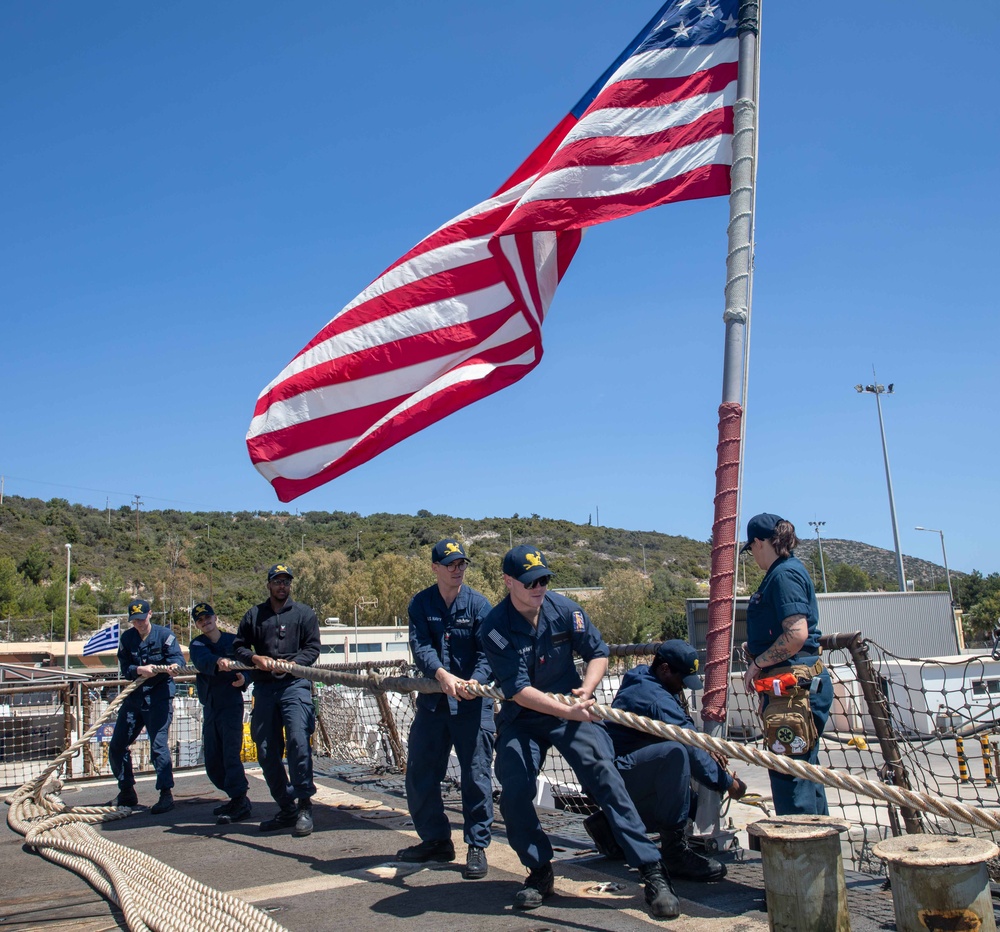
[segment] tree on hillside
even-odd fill
[[[983,597],[962,616],[963,628],[968,641],[992,642],[993,632],[1000,628],[1000,593],[995,593]]]
[[[296,554],[292,565],[295,571],[293,599],[311,605],[321,620],[334,614],[334,603],[337,584],[348,574],[349,561],[346,555],[339,551],[329,551],[312,548]]]
[[[22,583],[13,560],[7,557],[0,557],[0,615],[6,618],[19,614],[18,606]]]
[[[22,560],[17,567],[18,572],[33,584],[37,585],[46,577],[51,566],[51,560],[36,547],[32,546],[28,550]]]
[[[828,587],[831,592],[863,592],[870,591],[872,587],[871,580],[868,574],[859,567],[841,563],[836,563],[827,568]]]
[[[435,582],[429,559],[425,560],[393,554],[382,554],[370,561],[359,560],[350,564],[348,572],[333,586],[331,615],[339,616],[344,623],[353,623],[355,607],[358,606],[358,622],[365,625],[392,624],[397,617],[402,624],[406,624],[408,603],[416,592]],[[378,607],[360,605],[359,603],[378,599]]]
[[[115,567],[108,567],[101,576],[97,606],[99,614],[110,614],[119,610],[121,603],[121,597],[125,587],[125,580]]]
[[[653,582],[638,570],[622,567],[607,571],[601,579],[603,591],[587,603],[587,611],[607,643],[633,643],[637,638],[646,614],[647,602],[653,591]]]

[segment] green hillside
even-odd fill
[[[184,638],[188,629],[188,607],[196,600],[210,599],[222,619],[234,625],[249,606],[265,596],[264,579],[268,565],[287,561],[297,574],[293,596],[314,606],[321,618],[332,616],[365,624],[405,623],[406,605],[415,591],[434,582],[429,565],[430,546],[444,536],[462,539],[474,561],[466,580],[495,601],[504,593],[499,560],[511,544],[530,543],[545,551],[560,588],[603,587],[603,592],[579,594],[609,641],[644,640],[686,634],[685,599],[707,594],[711,544],[679,536],[574,523],[535,515],[474,519],[419,512],[415,515],[376,514],[363,516],[355,512],[185,512],[174,510],[95,509],[56,498],[46,501],[8,495],[0,506],[0,615],[6,622],[8,640],[47,638],[51,629],[61,629],[65,611],[67,543],[71,545],[71,626],[80,637],[99,626],[99,616],[121,611],[135,594],[150,599],[160,620],[174,625]],[[831,590],[895,589],[892,552],[851,541],[823,542]],[[956,594],[968,610],[983,601],[981,624],[988,625],[994,591],[1000,595],[1000,578],[974,573],[967,577],[953,573]],[[907,557],[907,574],[922,588],[944,588],[943,568]],[[817,581],[820,577],[815,542],[805,540],[799,552]],[[739,577],[752,591],[761,575],[751,561]]]

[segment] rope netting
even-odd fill
[[[176,930],[186,932],[216,932],[220,930],[264,932],[286,932],[265,913],[241,899],[213,889],[142,852],[109,840],[91,826],[130,816],[131,809],[117,806],[69,807],[58,796],[62,784],[56,776],[118,710],[123,701],[144,682],[140,678],[123,689],[91,727],[43,769],[39,775],[8,796],[8,826],[25,837],[25,843],[46,858],[75,872],[88,881],[98,892],[122,910],[129,929],[138,932],[150,930]],[[167,672],[167,667],[153,666],[154,675]]]
[[[883,873],[882,863],[870,850],[880,839],[909,831],[980,835],[1000,840],[1000,741],[994,704],[1000,693],[1000,663],[988,655],[924,660],[901,658],[858,636],[834,636],[824,639],[836,697],[822,742],[818,768],[763,749],[755,702],[742,690],[742,658],[734,657],[724,739],[615,711],[610,705],[627,669],[650,661],[657,644],[613,646],[609,671],[596,694],[595,712],[602,718],[726,756],[736,768],[763,767],[825,784],[832,813],[852,823],[846,851],[855,869]],[[71,758],[87,750],[135,685],[131,684],[109,703],[89,701],[100,713],[82,736],[9,798],[8,823],[44,856],[81,874],[124,911],[130,929],[165,928],[155,910],[165,908],[185,917],[178,929],[281,929],[271,918],[240,900],[214,891],[178,872],[107,840],[94,829],[96,823],[126,817],[131,810],[112,807],[68,807],[59,799],[60,775],[69,776]],[[405,772],[406,742],[418,694],[441,692],[437,682],[419,677],[408,664],[299,667],[278,663],[276,667],[312,680],[318,717],[314,745],[319,773],[324,766],[392,776]],[[571,769],[556,753],[549,754],[540,777],[549,785],[553,808],[586,814],[594,808]],[[503,701],[497,690],[471,683],[471,691]],[[455,761],[447,778],[457,792],[459,772]],[[77,721],[80,710],[47,711]],[[695,693],[691,712],[697,722],[700,714]],[[556,696],[557,701],[570,704],[572,697]]]
[[[657,723],[662,736],[722,753],[738,764],[768,768],[824,782],[832,812],[851,823],[844,850],[854,869],[883,874],[884,864],[870,852],[879,840],[909,831],[982,835],[1000,841],[1000,742],[991,702],[1000,696],[1000,665],[987,656],[971,656],[954,661],[906,660],[870,642],[850,639],[824,652],[836,692],[830,718],[821,743],[818,770],[763,750],[756,702],[742,689],[742,658],[734,658],[724,741]],[[318,688],[321,740],[316,750],[336,762],[365,767],[376,773],[402,773],[406,751],[393,746],[376,694],[385,692],[400,745],[405,745],[418,691],[438,692],[436,683],[371,668],[369,675],[342,673],[340,668],[313,669],[311,677],[326,685]],[[541,775],[554,808],[585,815],[595,809],[570,768],[553,749],[546,758]],[[609,708],[626,671],[637,664],[650,662],[657,644],[613,646],[610,668],[595,697],[602,715],[612,719],[620,714]],[[457,793],[459,773],[454,759],[446,777]],[[691,711],[696,723],[700,716],[695,693]],[[640,728],[635,717],[623,723]]]

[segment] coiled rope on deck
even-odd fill
[[[90,729],[49,764],[40,775],[9,795],[8,825],[24,837],[27,844],[44,857],[71,870],[83,877],[102,895],[121,908],[129,929],[138,932],[174,930],[178,932],[244,932],[287,932],[283,927],[257,908],[236,897],[222,893],[141,852],[109,840],[90,826],[130,816],[132,809],[118,806],[69,807],[56,797],[62,784],[52,775],[95,734],[99,726],[116,714],[123,701],[144,681],[142,677],[124,688]],[[153,666],[154,675],[167,672],[166,666]]]

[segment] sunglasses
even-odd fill
[[[468,567],[471,561],[459,559],[449,564],[445,567],[449,570]]]
[[[542,576],[530,583],[522,584],[525,589],[533,590],[539,587],[548,587],[552,576]]]

